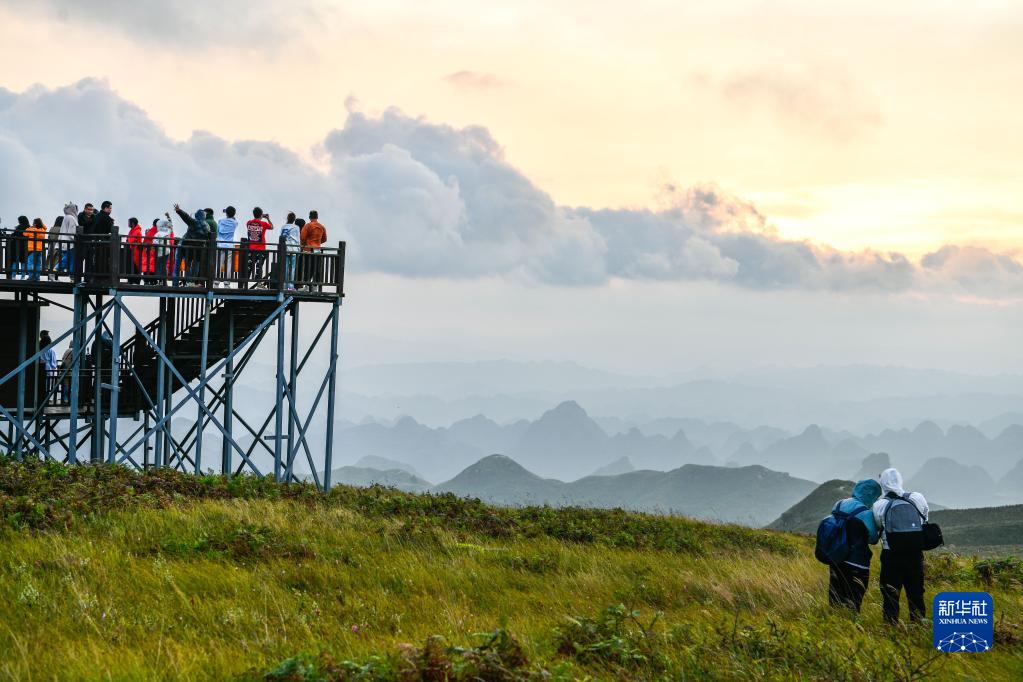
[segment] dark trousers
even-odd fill
[[[267,255],[265,250],[257,250],[253,249],[249,251],[248,272],[248,276],[250,280],[259,280],[263,279],[264,268],[267,262]]]
[[[859,612],[869,580],[869,570],[843,563],[830,565],[829,592],[829,602],[832,607],[847,607]]]
[[[880,587],[882,595],[884,619],[892,624],[899,620],[900,600],[900,593],[904,589],[906,593],[910,617],[914,620],[921,620],[925,617],[923,551],[907,552],[895,552],[885,548],[881,553]]]

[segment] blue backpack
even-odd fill
[[[848,512],[839,511],[840,502],[835,505],[830,515],[824,518],[818,526],[816,539],[815,556],[818,561],[825,564],[840,564],[849,556],[851,549],[848,545],[847,523],[853,518],[867,509],[862,504],[858,504],[852,511]]]

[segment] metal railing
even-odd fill
[[[67,407],[70,401],[71,379],[70,371],[63,367],[53,370],[48,370],[38,367],[38,384],[31,380],[26,387],[25,402],[25,409]],[[95,401],[94,392],[97,375],[102,385],[108,385],[112,379],[113,373],[111,368],[107,366],[98,369],[92,364],[90,356],[79,369],[79,404],[83,406],[92,405]],[[123,392],[131,380],[130,374],[131,366],[122,360],[119,370],[119,386]],[[101,392],[104,409],[109,405],[109,390],[104,387]],[[104,358],[108,363],[110,358]]]
[[[124,236],[116,230],[108,235],[91,235],[26,237],[9,231],[0,231],[0,278],[10,280],[47,281],[53,280],[98,287],[186,287],[192,289],[265,289],[280,290],[299,289],[317,293],[343,295],[346,244],[316,249],[286,245],[283,237],[276,243],[256,244],[245,240],[224,244],[213,239],[188,240],[178,237],[167,239]]]

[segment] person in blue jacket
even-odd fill
[[[879,532],[872,510],[873,503],[881,496],[882,490],[880,484],[872,478],[856,482],[852,497],[841,500],[835,504],[833,511],[840,511],[849,514],[855,513],[849,520],[846,527],[847,541],[850,551],[847,559],[839,564],[830,564],[829,593],[829,603],[833,606],[839,606],[851,608],[858,612],[869,581],[870,566],[872,555],[869,545],[876,544],[879,539]]]

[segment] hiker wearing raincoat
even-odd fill
[[[879,532],[872,511],[872,506],[882,493],[881,486],[873,478],[857,482],[850,497],[837,502],[831,511],[849,515],[846,527],[847,559],[829,565],[829,603],[833,606],[843,606],[859,611],[869,580],[872,553],[869,546],[878,542]]]
[[[148,282],[152,284],[164,283],[167,277],[172,274],[171,269],[175,260],[174,237],[172,222],[168,214],[165,218],[154,221],[154,225],[147,230],[143,242],[143,248],[147,253],[145,263],[153,276]]]
[[[192,217],[177,204],[174,204],[174,210],[185,224],[187,228],[179,246],[178,254],[174,262],[174,285],[179,286],[179,276],[184,269],[184,277],[188,280],[199,277],[201,259],[205,248],[209,247],[210,230],[206,218],[206,213],[204,209],[198,209]],[[182,282],[190,284],[193,282]]]
[[[911,620],[922,620],[925,616],[923,550],[918,548],[910,549],[891,548],[889,535],[904,530],[899,526],[917,524],[920,529],[928,521],[929,507],[923,495],[917,492],[908,493],[904,490],[902,475],[896,468],[888,468],[881,473],[880,481],[884,496],[875,502],[872,509],[875,522],[882,531],[882,550],[880,560],[880,587],[882,594],[884,619],[891,624],[899,621],[900,593],[905,588]],[[909,518],[909,524],[905,524],[903,520]]]

